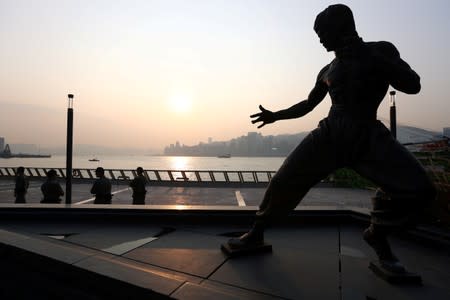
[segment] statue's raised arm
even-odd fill
[[[309,94],[307,99],[300,102],[286,109],[275,112],[266,109],[261,105],[259,105],[260,112],[251,115],[250,117],[253,118],[252,123],[254,124],[260,122],[262,123],[257,127],[260,128],[267,124],[273,123],[279,120],[292,119],[301,117],[305,115],[314,109],[325,97],[328,91],[328,87],[323,80],[323,75],[328,68],[328,65],[322,69],[317,77],[316,83],[314,87]]]

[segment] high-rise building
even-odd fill
[[[257,132],[248,132],[247,136],[248,150],[248,155],[253,155],[257,153],[258,147],[258,141],[259,141],[258,137],[259,137]]]
[[[450,138],[450,127],[447,127],[443,128],[443,136],[449,138]]]
[[[5,145],[5,141],[4,137],[0,137],[0,153],[3,153],[4,151]]]

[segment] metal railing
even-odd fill
[[[150,183],[171,184],[267,184],[275,173],[275,171],[238,171],[216,170],[144,170],[144,174]],[[31,180],[42,180],[46,178],[46,173],[51,169],[56,170],[59,178],[66,178],[66,168],[49,168],[25,167],[25,175]],[[125,182],[133,179],[136,175],[136,171],[129,169],[105,169],[105,176],[116,182]],[[74,168],[72,172],[72,177],[74,181],[91,181],[95,179],[95,169],[81,168]],[[16,174],[16,169],[12,167],[0,167],[0,179],[12,179]]]

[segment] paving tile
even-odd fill
[[[157,226],[141,225],[142,226],[134,225],[117,225],[105,224],[103,227],[92,230],[75,235],[67,237],[65,241],[104,251],[105,251],[119,255],[123,254],[145,243],[152,241],[154,236],[158,234],[163,229]]]
[[[180,280],[180,281],[184,281],[193,283],[198,284],[205,280],[204,278],[184,273],[179,272],[165,268],[141,262],[135,260],[120,256],[109,256],[116,263],[121,263],[130,264],[137,268],[150,269],[153,273],[157,274],[161,274],[163,276]]]
[[[258,291],[265,294],[292,299],[339,299],[339,275],[338,254],[315,252],[300,248],[280,247],[275,247],[273,253],[244,257],[239,257],[230,259],[213,274],[209,279],[219,282],[254,291]]]
[[[376,259],[374,252],[363,240],[361,234],[363,228],[358,226],[348,225],[341,228],[341,243],[343,250],[341,254],[342,286],[342,291],[343,299],[378,299],[394,299],[398,300],[409,299],[450,299],[450,292],[448,287],[449,279],[448,274],[434,273],[432,267],[427,270],[427,266],[438,265],[440,261],[444,264],[440,266],[439,270],[445,270],[444,265],[449,263],[447,255],[447,262],[441,254],[441,258],[435,257],[432,249],[417,251],[421,247],[415,243],[410,243],[406,241],[400,241],[394,237],[390,239],[392,242],[393,249],[410,271],[416,272],[422,276],[423,282],[423,286],[400,285],[394,285],[390,284],[376,276],[368,267],[371,260]],[[428,259],[433,256],[434,262]],[[398,247],[403,244],[405,248]]]
[[[178,230],[182,230],[183,231],[196,233],[217,236],[221,236],[226,238],[230,238],[223,234],[236,233],[242,233],[247,232],[250,228],[250,220],[248,226],[229,224],[231,225],[219,225],[215,224],[204,226],[206,225],[186,224],[188,225],[177,226]]]
[[[163,236],[157,240],[136,249],[126,254],[125,257],[130,258],[154,265],[202,277],[206,277],[211,273],[226,260],[226,256],[220,251],[220,244],[226,241],[228,238],[218,236],[178,230]]]
[[[447,289],[450,293],[450,253],[447,248],[438,248],[428,245],[425,243],[416,242],[398,238],[392,238],[391,241],[392,246],[396,254],[409,269],[413,270],[421,275],[425,284],[431,284]]]
[[[24,221],[16,223],[2,224],[0,227],[16,232],[29,233],[40,235],[56,235],[77,234],[90,231],[97,228],[97,225],[93,224],[75,223],[53,222],[40,222],[34,221],[30,222]]]
[[[114,245],[108,248],[106,248],[100,249],[103,251],[113,254],[117,255],[121,255],[126,253],[132,250],[157,239],[156,237],[147,237],[149,238],[144,238],[123,243]]]
[[[279,227],[275,226],[266,230],[265,237],[266,242],[271,243],[274,249],[281,248],[286,248],[292,250],[306,250],[313,251],[316,253],[320,253],[336,255],[339,253],[339,234],[338,227],[333,225],[309,225],[305,224],[297,227]]]
[[[158,292],[163,294],[168,295],[174,291],[188,280],[186,276],[178,275],[161,271],[161,269],[150,266],[137,263],[131,260],[117,259],[112,256],[95,256],[81,261],[75,264],[77,267],[128,283],[137,286]]]
[[[1,244],[10,245],[16,243],[14,242],[23,241],[31,238],[30,237],[30,236],[8,230],[0,229],[0,242]]]
[[[230,188],[220,188],[210,187],[206,188],[178,187],[151,187],[146,198],[146,203],[156,205],[172,204],[177,205],[237,205],[237,201],[235,196],[234,189]]]
[[[280,299],[282,298],[270,296],[255,292],[245,290],[234,287],[223,285],[209,281],[205,281],[200,284],[189,283],[191,282],[186,283],[173,294],[171,296],[177,299],[182,300],[208,300],[212,299],[229,300],[240,300],[244,299],[249,300],[271,300]]]
[[[67,244],[63,242],[42,237],[23,236],[23,238],[18,238],[22,235],[13,233],[6,233],[3,231],[1,235],[1,241],[10,246],[16,247],[32,253],[51,258],[64,263],[72,264],[81,260],[98,254],[97,251],[74,245]],[[7,240],[4,239],[6,236]]]

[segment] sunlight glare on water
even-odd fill
[[[118,169],[133,170],[140,166],[147,170],[221,170],[225,171],[236,170],[263,171],[276,171],[281,165],[285,157],[234,157],[228,158],[206,157],[168,156],[124,155],[125,156],[113,155],[107,155],[103,156],[98,156],[99,161],[95,162],[89,161],[90,156],[73,156],[73,168],[88,169],[94,169],[101,166],[107,169]],[[65,168],[66,162],[64,155],[54,155],[50,158],[22,158],[0,159],[0,167],[16,167],[20,166],[46,168]]]
[[[188,166],[189,157],[177,156],[173,156],[175,157],[169,157],[170,164],[170,168],[168,169],[175,170],[186,170]]]

